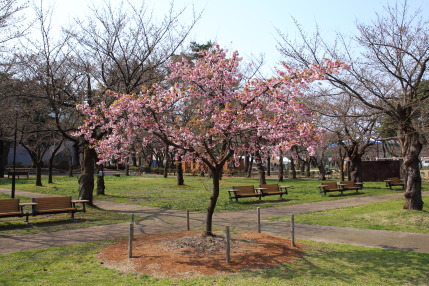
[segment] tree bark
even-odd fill
[[[324,164],[318,164],[318,167],[317,165],[319,172],[319,180],[326,180],[326,172]]]
[[[184,185],[183,169],[181,157],[179,157],[176,163],[177,169],[177,184],[180,185]]]
[[[271,176],[271,159],[268,155],[267,162],[267,176]]]
[[[340,173],[341,181],[345,181],[344,163],[344,157],[342,153],[342,149],[340,147],[339,152],[340,158],[339,163]]]
[[[79,179],[79,190],[78,188],[79,195],[79,199],[85,200],[89,200],[89,204],[92,205],[93,203],[94,179],[94,172],[96,159],[96,155],[95,150],[91,149],[88,144],[85,144],[83,148],[82,170],[81,175]]]
[[[207,236],[213,236],[212,228],[213,216],[219,195],[220,189],[220,180],[222,169],[222,168],[217,167],[211,169],[212,173],[213,190],[210,198],[210,202],[207,210],[206,219],[206,225],[204,235]]]
[[[284,171],[283,156],[281,155],[279,155],[279,169],[278,180],[279,182],[283,182],[284,180]]]
[[[404,160],[403,165],[403,169],[405,172],[404,176],[405,190],[405,200],[404,209],[421,210],[423,209],[423,203],[421,189],[421,180],[420,169],[419,162],[420,164],[419,155],[423,147],[418,134],[413,128],[407,128],[400,132],[399,136],[401,143],[403,156]]]
[[[247,178],[251,178],[252,176],[252,171],[254,156],[252,156],[249,163],[247,171]]]
[[[164,163],[163,177],[166,178],[168,177],[169,159],[168,161],[169,157],[168,154],[169,148],[168,144],[165,144],[164,160],[163,164]]]
[[[71,154],[69,157],[69,166],[68,175],[69,177],[73,177],[73,162]]]
[[[125,164],[125,176],[130,176],[129,159],[128,161],[127,159],[127,162]]]
[[[306,164],[306,177],[309,178],[311,177],[311,165],[310,161],[307,161]]]
[[[36,163],[36,184],[34,185],[39,186],[43,186],[42,181],[42,168],[43,162],[42,164],[41,160],[37,162]]]
[[[36,180],[35,185],[38,186],[43,186],[42,183],[42,171],[43,163],[42,159],[44,154],[47,149],[48,148],[44,148],[44,151],[41,150],[42,146],[38,146],[34,149],[29,148],[28,146],[21,142],[19,143],[25,148],[32,159],[33,165],[36,169]]]
[[[51,155],[49,160],[48,173],[48,183],[53,183],[53,163],[54,159],[62,144],[62,140],[58,145],[53,151]]]
[[[259,152],[257,152],[259,151],[255,152],[255,161],[257,166],[259,179],[259,185],[266,184],[266,181],[265,170],[264,166],[262,162],[262,159]]]
[[[357,154],[353,155],[354,156],[349,157],[350,159],[349,163],[348,168],[350,179],[350,181],[355,182],[362,182],[362,159],[361,155]]]
[[[4,178],[5,170],[4,157],[7,157],[5,156],[4,147],[4,140],[1,140],[0,138],[0,178]]]
[[[250,156],[248,155],[246,155],[244,161],[244,171],[247,175],[248,172],[248,169],[250,165]]]
[[[5,140],[0,140],[0,178],[4,178],[5,171],[5,167],[8,163],[8,156],[11,144],[8,142],[3,141]]]
[[[97,177],[96,190],[97,195],[105,195],[105,186],[104,173],[104,169],[102,165],[98,166],[97,167],[98,173]],[[101,174],[100,172],[101,170]]]
[[[292,177],[293,179],[297,179],[297,177],[295,165],[295,159],[294,161],[293,157],[290,158],[291,164],[291,169]]]

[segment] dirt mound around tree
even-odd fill
[[[128,240],[119,241],[110,245],[99,254],[100,263],[107,267],[124,272],[135,272],[161,278],[192,278],[204,275],[211,275],[233,273],[243,270],[248,270],[252,271],[267,268],[292,261],[301,257],[304,252],[302,246],[291,247],[290,240],[265,234],[255,233],[237,233],[231,234],[231,262],[226,264],[225,243],[224,233],[216,232],[214,237],[204,237],[201,230],[185,232],[143,235],[135,238],[133,244],[133,258],[128,259]]]

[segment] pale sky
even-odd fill
[[[313,33],[317,22],[322,32],[328,37],[335,35],[336,31],[348,34],[355,33],[354,27],[355,19],[368,24],[374,18],[376,12],[383,13],[382,7],[387,3],[396,3],[391,0],[308,0],[304,1],[290,0],[174,0],[175,6],[179,9],[186,7],[190,13],[193,5],[196,11],[203,11],[202,17],[194,29],[189,40],[204,43],[210,40],[229,50],[237,50],[246,60],[253,55],[257,56],[261,54],[265,54],[266,64],[265,68],[267,72],[281,60],[280,56],[276,48],[278,36],[276,28],[294,38],[296,30],[292,17],[296,19],[308,33]],[[55,6],[54,12],[56,21],[63,25],[67,24],[68,19],[83,13],[88,5],[93,0],[51,0]],[[429,0],[407,0],[411,8],[421,7],[424,15],[429,15]],[[170,0],[148,0],[148,4],[155,8],[157,12],[162,13],[169,7]],[[133,3],[139,3],[143,0],[129,0]],[[94,0],[96,4],[102,0]],[[113,4],[120,1],[112,0]]]

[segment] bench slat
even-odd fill
[[[0,213],[16,212],[20,212],[19,201],[19,199],[0,199]]]
[[[259,197],[257,198],[261,199],[261,194],[256,193],[253,185],[251,186],[234,186],[233,185],[232,190],[229,191],[230,197],[229,197],[231,201],[234,197],[238,203],[238,198],[243,197]]]

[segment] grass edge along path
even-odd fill
[[[185,186],[178,186],[175,177],[163,178],[159,176],[146,176],[114,177],[105,177],[106,183],[106,195],[98,196],[94,194],[94,200],[108,200],[113,202],[156,207],[179,210],[206,211],[211,193],[211,180],[207,177],[185,177]],[[224,177],[221,182],[221,189],[216,208],[217,211],[235,211],[259,207],[263,208],[322,201],[330,201],[355,197],[368,196],[401,192],[403,190],[391,190],[385,187],[384,182],[371,182],[365,183],[365,188],[358,193],[354,192],[345,192],[343,196],[339,193],[331,193],[327,196],[321,195],[317,187],[321,182],[316,180],[300,179],[288,179],[280,183],[275,179],[267,179],[267,183],[292,186],[284,200],[280,200],[278,195],[265,197],[260,201],[256,198],[240,198],[238,203],[228,199],[228,190],[235,185],[258,185],[258,178],[248,178]],[[44,187],[35,187],[33,178],[18,180],[16,188],[20,190],[41,193],[56,195],[77,196],[78,183],[76,178],[56,177],[54,184],[48,184],[44,181]],[[0,182],[0,187],[5,188],[9,187],[10,182],[6,179]]]
[[[347,227],[380,230],[386,230],[407,232],[416,233],[429,233],[429,207],[425,203],[423,211],[405,210],[401,209],[405,200],[390,200],[392,201],[379,202],[356,206],[330,209],[319,211],[314,211],[295,215],[295,222],[305,224],[322,225],[340,227]],[[290,216],[269,217],[269,220],[278,221],[290,221]],[[429,196],[423,196],[423,201],[429,201]]]
[[[75,220],[73,221],[70,214],[66,213],[46,215],[36,216],[29,216],[29,224],[25,224],[25,217],[8,217],[0,219],[0,225],[1,235],[6,236],[10,236],[32,234],[43,232],[57,231],[74,229],[87,228],[95,226],[110,225],[118,224],[128,222],[130,221],[130,215],[114,211],[103,210],[95,206],[86,206],[86,213],[80,212],[75,213]],[[135,221],[137,222],[148,219],[143,217],[136,216]],[[28,201],[28,198],[16,196],[22,201]],[[0,194],[0,198],[9,198],[9,197],[1,193]],[[29,208],[24,211],[28,212]]]
[[[429,279],[427,268],[429,264],[429,254],[418,253],[394,250],[369,248],[364,247],[306,241],[299,240],[304,246],[305,254],[303,258],[287,264],[255,272],[244,271],[236,274],[203,277],[192,279],[175,280],[154,278],[147,275],[113,270],[103,267],[96,255],[108,242],[101,242],[52,248],[43,250],[33,250],[0,255],[0,285],[158,285],[253,285],[380,285],[425,285]]]

